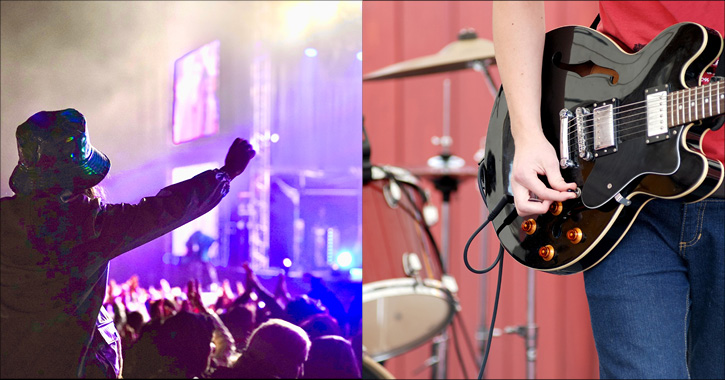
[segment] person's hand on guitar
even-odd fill
[[[563,178],[560,171],[558,159],[554,148],[541,133],[529,133],[524,136],[520,134],[515,142],[515,150],[511,180],[511,186],[517,211],[520,216],[537,215],[546,213],[551,203],[555,201],[563,201],[575,198],[577,193],[571,192],[577,188],[576,183],[567,183]],[[550,187],[546,186],[538,176],[545,175]]]
[[[545,213],[552,202],[572,199],[577,195],[566,191],[576,189],[575,183],[566,183],[562,178],[555,149],[542,133],[540,106],[542,97],[541,82],[541,58],[543,53],[545,28],[543,2],[502,2],[493,2],[493,34],[498,66],[510,114],[511,132],[515,145],[511,183],[515,206],[520,216],[536,215]],[[539,175],[546,176],[550,188],[539,179]]]

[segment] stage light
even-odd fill
[[[361,281],[363,277],[363,273],[362,268],[351,268],[349,272],[350,279],[354,281]]]
[[[304,52],[307,57],[313,57],[317,56],[318,53],[316,49],[312,48],[306,48]]]
[[[333,21],[338,18],[338,14],[340,2],[324,1],[319,1],[315,2],[288,2],[286,8],[285,22],[283,24],[286,31],[287,38],[298,38],[314,31],[309,29],[324,27]]]
[[[264,301],[259,301],[258,304],[258,308],[263,310],[266,305]]]
[[[279,135],[276,133],[275,133],[270,136],[270,141],[273,143],[275,143],[279,141]]]
[[[336,259],[337,264],[342,268],[349,268],[352,263],[353,259],[351,253],[347,251],[344,251],[339,253]]]
[[[362,51],[359,51],[356,55],[357,59],[360,61],[362,61],[363,54]]]
[[[285,258],[283,261],[283,265],[287,268],[290,268],[292,263],[290,259],[289,258]]]

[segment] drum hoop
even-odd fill
[[[367,353],[363,354],[362,367],[375,374],[377,379],[395,379],[395,377],[384,367],[379,363],[372,359]]]
[[[364,303],[391,296],[412,295],[428,295],[448,300],[452,307],[455,308],[455,300],[450,290],[445,287],[441,281],[433,279],[423,279],[422,281],[412,278],[397,278],[395,279],[382,280],[362,285],[363,303]]]

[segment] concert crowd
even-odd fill
[[[185,289],[170,286],[166,280],[161,280],[159,286],[142,287],[136,275],[122,283],[110,280],[103,308],[113,316],[113,321],[119,333],[123,352],[122,378],[336,378],[360,378],[362,347],[360,310],[354,309],[359,300],[352,301],[350,310],[345,310],[343,304],[321,279],[311,276],[311,289],[308,293],[292,296],[287,289],[286,274],[279,274],[274,292],[266,289],[246,263],[246,283],[236,282],[233,290],[230,280],[224,280],[222,285],[202,294],[198,279],[190,279]]]

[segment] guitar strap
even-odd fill
[[[600,14],[597,14],[596,18],[593,21],[590,27],[592,29],[596,29],[600,21]]]
[[[725,77],[725,48],[721,53],[715,74],[715,76],[724,77]],[[592,29],[596,29],[600,21],[600,14],[597,14],[590,27]]]

